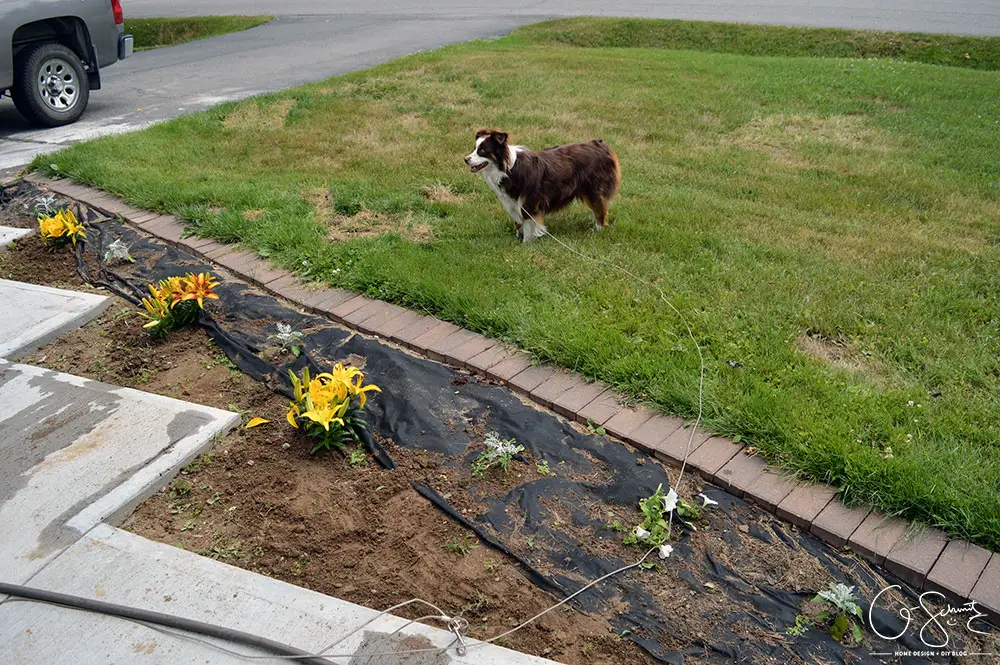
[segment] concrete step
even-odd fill
[[[122,519],[135,505],[158,489],[185,464],[212,445],[215,437],[240,422],[237,414],[38,368],[0,360],[0,569],[5,582],[24,583],[85,532],[102,522]]]
[[[0,358],[15,359],[24,355],[98,316],[110,305],[111,299],[105,296],[53,288],[0,279]]]
[[[15,241],[33,234],[33,229],[28,229],[12,227],[0,226],[0,250],[4,249],[11,243]]]

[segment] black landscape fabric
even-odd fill
[[[638,523],[637,501],[671,482],[663,468],[646,455],[604,437],[579,431],[558,417],[526,405],[506,388],[335,327],[326,319],[301,312],[238,280],[226,278],[217,290],[220,300],[199,321],[238,368],[288,396],[288,369],[327,368],[336,361],[363,362],[366,377],[384,390],[369,402],[368,416],[373,432],[405,448],[441,454],[451,466],[468,465],[483,449],[483,431],[494,431],[523,445],[530,462],[517,461],[505,484],[475,482],[450,486],[446,492],[420,484],[416,489],[447,514],[474,531],[484,543],[514,557],[524,568],[526,578],[560,600],[594,579],[636,561],[645,551],[637,548],[627,561],[619,556],[621,533],[609,526],[610,514],[627,516],[629,528]],[[864,645],[847,649],[816,628],[797,636],[786,635],[806,601],[831,580],[857,587],[866,616],[871,599],[887,583],[856,559],[838,553],[810,535],[785,526],[758,509],[710,485],[704,493],[720,504],[706,509],[697,532],[680,527],[672,555],[649,570],[634,569],[608,580],[570,601],[577,610],[606,616],[616,631],[664,663],[924,663],[924,658],[875,657],[870,653],[925,649],[913,631],[895,641],[879,640],[866,625]],[[85,251],[96,256],[102,269],[85,277],[137,303],[150,282],[173,275],[213,270],[205,261],[138,232],[116,220],[81,208],[79,216],[89,222]],[[280,322],[304,332],[304,354],[293,363],[278,366],[260,357]],[[131,246],[134,264],[103,265],[104,247],[118,237]],[[827,573],[819,587],[797,588],[788,563]],[[879,609],[872,618],[883,635],[904,632],[900,617]],[[367,436],[369,449],[384,468],[394,467],[388,452]],[[541,477],[534,466],[544,459],[556,475]],[[916,595],[903,584],[907,605],[917,606]],[[476,507],[462,513],[455,505]]]

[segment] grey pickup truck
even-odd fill
[[[0,96],[9,93],[19,111],[28,121],[47,126],[58,126],[75,122],[83,113],[88,103],[90,91],[101,88],[101,69],[130,56],[133,49],[132,36],[124,34],[124,16],[120,0],[0,0]]]

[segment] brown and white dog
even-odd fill
[[[593,211],[596,229],[603,228],[607,223],[608,208],[620,185],[621,177],[618,159],[613,151],[603,140],[597,139],[588,142],[560,146],[534,152],[522,146],[509,145],[507,133],[494,130],[480,130],[476,135],[476,148],[464,159],[474,173],[481,172],[515,223],[518,237],[522,242],[528,242],[548,233],[543,223],[546,215],[560,210],[576,199],[581,200]]]

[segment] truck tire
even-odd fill
[[[82,62],[72,50],[58,43],[43,43],[28,48],[18,55],[15,71],[15,82],[11,92],[13,100],[19,112],[28,120],[49,127],[61,126],[75,122],[83,113],[89,101],[89,81]]]

